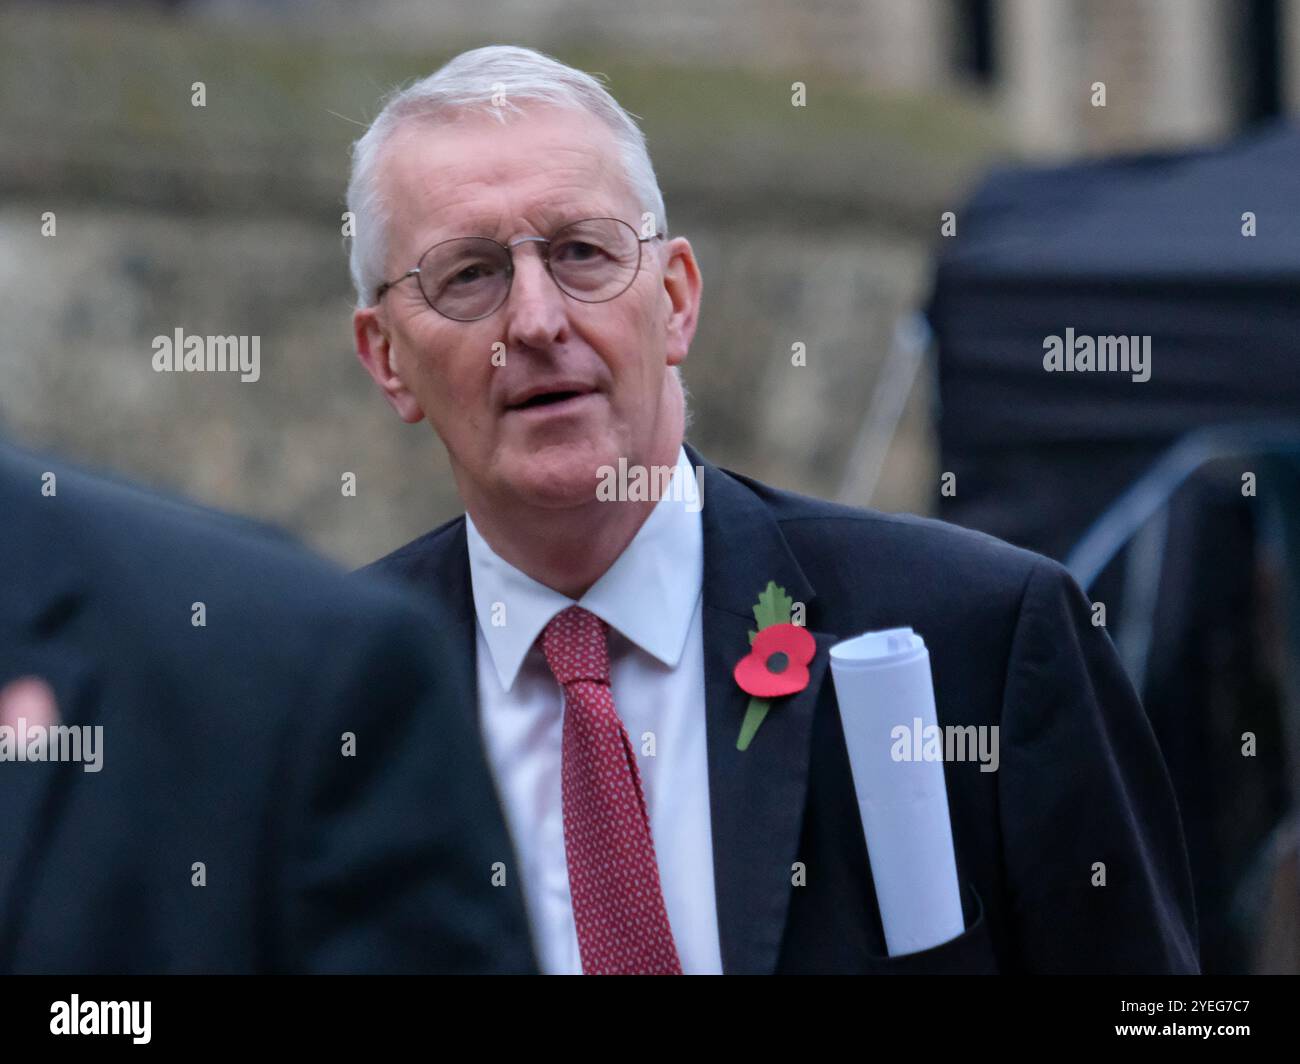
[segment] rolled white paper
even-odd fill
[[[830,661],[888,952],[892,956],[925,950],[962,934],[964,925],[942,761],[912,758],[913,734],[937,723],[929,657],[923,639],[907,627],[862,634],[831,647]],[[909,759],[896,760],[892,753],[901,745],[894,732],[900,726],[906,730]]]

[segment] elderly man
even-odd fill
[[[466,513],[368,567],[430,595],[461,649],[445,666],[470,675],[491,764],[520,860],[519,875],[544,971],[702,973],[957,971],[1183,972],[1197,969],[1194,916],[1178,811],[1150,728],[1105,634],[1090,625],[1085,598],[1059,565],[989,538],[931,521],[875,514],[777,490],[714,466],[683,441],[687,414],[678,370],[696,332],[702,277],[689,241],[668,235],[662,200],[640,130],[595,79],[526,48],[490,47],[468,52],[391,98],[356,147],[348,204],[356,212],[354,337],[360,360],[404,422],[428,421],[445,446]],[[840,638],[904,624],[921,633],[930,649],[940,724],[1001,727],[999,771],[964,762],[944,765],[967,929],[927,951],[888,956],[826,652]],[[757,719],[734,672],[756,621],[802,623],[810,662]],[[673,471],[669,491],[639,491],[659,468]],[[765,667],[774,676],[792,663],[774,652]]]

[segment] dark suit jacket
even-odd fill
[[[0,445],[0,687],[20,676],[37,675],[54,687],[63,723],[103,727],[102,770],[88,774],[80,764],[0,761],[0,971],[63,973],[314,971],[533,971],[535,966],[518,886],[492,887],[492,862],[513,866],[512,852],[477,734],[452,707],[470,698],[461,670],[447,667],[451,644],[406,597],[366,587],[242,522],[91,477]],[[57,496],[41,497],[41,473],[57,472]],[[206,627],[190,624],[194,602],[206,604]],[[344,731],[356,736],[356,757],[342,757]],[[206,886],[191,885],[195,862],[206,866]]]
[[[714,466],[687,444],[691,464],[704,466],[704,638],[708,764],[717,909],[724,970],[728,973],[816,972],[1196,972],[1198,964],[1193,900],[1178,809],[1151,729],[1105,633],[1091,625],[1087,601],[1061,565],[986,536],[930,520],[869,512],[781,491]],[[945,770],[959,872],[966,888],[967,932],[921,954],[888,958],[827,655],[833,643],[869,630],[909,625],[923,636],[930,652],[939,724],[1000,726],[1000,769],[983,774],[976,762],[947,762]],[[751,606],[770,578],[807,606],[806,624],[818,644],[807,689],[775,704],[746,753],[735,746],[748,701],[731,674],[755,624]],[[369,572],[406,582],[433,598],[454,640],[457,682],[475,690],[475,623],[463,516],[369,566]],[[1092,886],[1094,861],[1106,865],[1106,886]],[[793,863],[806,867],[806,886],[792,886]]]

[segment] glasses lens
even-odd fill
[[[503,249],[491,240],[475,237],[446,241],[430,249],[420,264],[419,281],[428,301],[438,312],[456,320],[472,320],[491,314],[504,299],[509,287],[509,262]]]
[[[574,222],[555,233],[550,242],[549,262],[551,273],[559,287],[575,299],[587,302],[602,302],[618,296],[630,286],[636,275],[640,259],[640,244],[633,229],[621,220],[601,218]]]

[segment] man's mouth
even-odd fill
[[[512,406],[508,408],[512,410],[525,409],[562,402],[585,393],[569,390],[548,392],[537,395],[521,403]]]
[[[593,394],[595,390],[578,382],[567,382],[558,382],[553,387],[541,386],[528,389],[522,393],[523,397],[507,405],[506,411],[519,411],[561,406]]]

